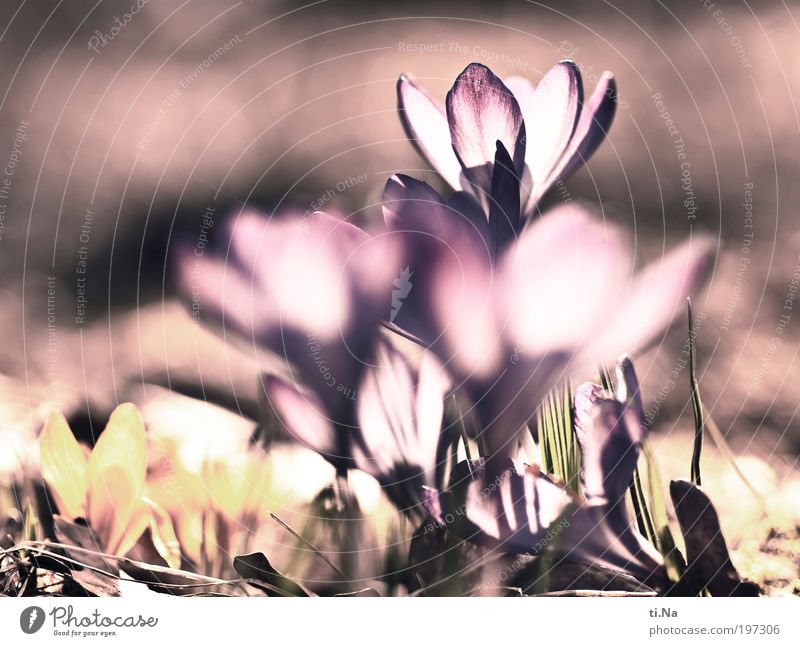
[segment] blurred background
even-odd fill
[[[800,6],[793,2],[628,1],[606,2],[363,2],[336,0],[296,3],[267,0],[68,0],[4,1],[0,7],[0,289],[0,474],[36,459],[30,442],[50,408],[57,405],[89,437],[119,401],[134,400],[156,425],[166,400],[174,412],[184,401],[151,383],[174,383],[238,403],[245,412],[257,409],[256,362],[194,324],[169,277],[169,250],[178,238],[197,239],[206,216],[220,222],[226,212],[245,203],[268,212],[285,207],[309,209],[315,201],[367,223],[380,218],[379,198],[384,182],[397,170],[438,182],[406,140],[396,113],[395,83],[400,72],[412,74],[441,100],[458,72],[473,60],[487,64],[501,77],[522,75],[536,82],[559,58],[574,58],[589,89],[607,68],[618,78],[620,101],[609,139],[565,187],[572,198],[588,200],[633,231],[641,262],[658,258],[667,244],[701,231],[717,238],[720,252],[711,284],[695,302],[702,390],[707,404],[734,449],[764,484],[764,495],[796,489],[795,465],[800,448],[800,314],[793,301],[800,278],[800,236],[797,207],[800,196],[800,74]],[[687,326],[681,320],[657,349],[638,360],[646,397],[658,416],[655,429],[668,476],[689,468],[691,412],[687,406],[688,378],[680,364]],[[223,438],[248,436],[238,416],[209,418],[189,407],[171,421],[208,448]],[[717,485],[735,507],[738,485],[722,462]]]

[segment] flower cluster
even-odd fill
[[[483,65],[471,64],[457,77],[442,106],[420,85],[404,75],[397,84],[400,118],[412,144],[454,191],[447,199],[423,181],[399,174],[389,178],[382,196],[383,226],[365,230],[325,213],[269,218],[245,209],[229,218],[225,249],[196,267],[190,249],[178,253],[177,274],[182,285],[228,331],[245,339],[269,367],[261,379],[265,397],[287,434],[325,457],[343,478],[355,468],[374,476],[399,510],[445,526],[447,518],[462,518],[452,529],[471,541],[513,553],[536,553],[553,526],[559,528],[556,551],[578,561],[600,565],[656,585],[663,574],[662,557],[633,525],[624,501],[646,429],[637,381],[629,357],[618,361],[619,384],[614,397],[597,385],[580,386],[574,400],[576,433],[582,456],[580,495],[518,458],[520,445],[545,395],[559,382],[627,352],[637,352],[656,340],[708,274],[712,259],[710,242],[695,236],[651,266],[636,271],[627,232],[584,205],[566,204],[540,212],[539,205],[550,188],[580,167],[603,141],[615,113],[616,91],[613,75],[606,73],[587,99],[577,65],[565,60],[552,67],[536,87],[521,77],[502,81]],[[478,445],[481,457],[451,464],[448,455]]]

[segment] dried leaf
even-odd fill
[[[718,515],[709,498],[699,487],[685,480],[675,480],[670,483],[670,493],[686,546],[688,569],[681,579],[680,593],[695,596],[705,588],[714,596],[759,596],[760,590],[754,583],[743,581],[731,561],[727,546],[721,530]]]
[[[425,587],[426,593],[434,590],[433,595],[460,596],[469,588],[473,587],[480,582],[480,567],[473,571],[467,571],[475,564],[481,560],[483,549],[478,546],[458,538],[447,528],[429,516],[422,523],[414,532],[411,539],[408,558],[411,590],[417,590],[420,585]]]
[[[296,596],[301,597],[316,596],[300,584],[295,582],[279,572],[273,567],[263,553],[258,552],[235,557],[233,562],[234,568],[239,575],[256,587],[265,591],[270,596]]]
[[[548,592],[589,590],[601,592],[645,593],[655,595],[655,591],[633,577],[612,569],[580,563],[565,559],[560,559],[543,573],[538,565],[541,557],[520,556],[510,565],[506,565],[506,571],[511,572],[513,567],[515,576],[507,576],[508,585],[521,588],[523,592],[529,593],[538,587],[539,579],[546,578]]]
[[[69,558],[87,566],[83,568],[69,564],[70,575],[74,581],[90,594],[98,596],[119,596],[118,584],[119,570],[118,564],[113,560],[104,558],[98,536],[87,525],[71,522],[54,514],[54,529],[57,540],[62,544],[74,546],[83,549],[72,551],[66,548],[65,552]],[[102,574],[96,570],[109,573],[107,575]]]

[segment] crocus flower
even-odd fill
[[[454,211],[427,184],[401,176],[391,178],[385,191],[384,214],[390,230],[403,239],[407,255],[402,262],[415,276],[414,286],[393,324],[434,351],[475,406],[489,454],[514,455],[516,433],[525,425],[548,390],[571,371],[595,366],[597,361],[611,359],[623,352],[642,349],[663,331],[689,295],[702,283],[711,265],[711,245],[707,240],[694,238],[642,271],[634,272],[628,237],[617,226],[594,217],[586,208],[574,204],[559,206],[536,219],[523,231],[518,241],[494,259],[478,224],[471,217],[454,217]]]
[[[206,254],[199,268],[191,254],[181,256],[180,269],[185,289],[199,293],[202,306],[226,326],[261,348],[282,357],[292,378],[273,370],[261,381],[267,399],[288,434],[327,458],[339,471],[357,467],[376,477],[394,499],[405,505],[416,504],[421,486],[432,483],[441,424],[444,393],[449,383],[435,357],[424,352],[418,368],[378,335],[380,321],[390,317],[392,284],[399,259],[397,236],[371,236],[360,229],[321,213],[306,220],[272,221],[247,212],[231,222],[231,261]]]
[[[512,242],[520,235],[525,223],[520,219],[519,181],[509,156],[502,143],[498,142],[494,165],[492,170],[491,203],[488,213],[484,212],[474,198],[469,193],[462,191],[455,192],[447,202],[428,184],[402,174],[394,175],[386,185],[382,197],[382,207],[387,226],[402,225],[403,214],[408,206],[404,202],[413,202],[412,207],[427,212],[431,228],[436,230],[440,236],[447,236],[449,228],[460,226],[452,222],[457,219],[462,221],[473,230],[472,239],[493,260]],[[411,250],[414,254],[420,250]]]
[[[407,76],[400,76],[397,87],[400,116],[407,134],[419,152],[451,187],[473,193],[487,212],[490,207],[493,170],[498,140],[508,152],[515,171],[522,183],[521,199],[523,219],[530,219],[542,197],[555,182],[568,176],[590,157],[602,141],[613,119],[616,107],[616,88],[613,76],[608,71],[603,74],[588,101],[584,101],[582,79],[578,68],[572,61],[566,60],[554,65],[535,88],[526,78],[514,77],[501,81],[489,68],[473,62],[457,77],[443,107],[421,86]]]
[[[625,504],[625,497],[646,431],[641,397],[632,363],[628,357],[623,357],[616,366],[619,382],[616,399],[593,383],[581,386],[575,395],[576,430],[582,451],[582,501],[534,468],[509,459],[504,469],[493,474],[480,463],[470,464],[469,474],[436,500],[436,506],[429,502],[428,507],[439,522],[462,515],[465,522],[459,529],[464,538],[509,552],[538,554],[546,548],[561,556],[592,565],[598,565],[633,576],[641,581],[660,588],[666,583],[661,556],[639,533],[633,525]]]
[[[228,331],[245,338],[259,358],[272,363],[272,371],[287,374],[290,391],[275,385],[271,378],[265,384],[279,402],[300,396],[314,408],[315,417],[328,420],[336,427],[337,439],[332,446],[325,426],[287,423],[289,430],[300,429],[299,440],[337,463],[349,459],[349,447],[345,429],[353,423],[353,403],[366,361],[371,355],[380,321],[390,316],[390,294],[397,254],[392,240],[384,236],[373,236],[345,222],[320,212],[307,217],[271,219],[247,211],[230,220],[228,256],[207,251],[200,257],[185,248],[179,253],[178,274],[184,289]]]
[[[625,568],[642,581],[656,571],[661,562],[661,557],[636,529],[628,512],[625,499],[647,433],[642,396],[632,360],[625,355],[616,362],[617,386],[614,396],[596,383],[585,383],[577,389],[574,397],[575,429],[582,456],[581,487],[587,509],[598,524],[606,528],[615,539],[617,551],[623,550],[631,557]]]
[[[58,410],[51,413],[39,438],[41,472],[61,514],[71,521],[80,518],[85,519],[99,539],[101,549],[110,554],[123,555],[133,548],[144,532],[149,529],[155,547],[168,564],[178,568],[180,561],[179,547],[168,515],[158,504],[144,495],[147,466],[146,438],[142,418],[134,405],[127,403],[116,408],[92,450],[88,454],[75,438],[64,416]]]
[[[436,485],[436,458],[441,435],[444,397],[451,383],[434,355],[423,351],[418,367],[411,365],[409,358],[385,340],[378,340],[369,366],[364,370],[353,405],[354,425],[338,433],[336,426],[321,411],[322,407],[311,392],[303,392],[278,377],[267,377],[265,383],[267,395],[280,420],[294,437],[313,437],[316,449],[325,457],[335,455],[343,432],[347,440],[349,460],[347,466],[359,469],[375,477],[398,507],[408,511],[420,502],[423,488]]]

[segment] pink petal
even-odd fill
[[[710,238],[694,237],[661,259],[647,266],[630,283],[629,291],[619,298],[614,317],[608,318],[602,328],[603,333],[587,348],[586,364],[595,365],[598,360],[611,360],[623,352],[634,353],[657,341],[675,317],[685,314],[686,298],[696,293],[711,273],[714,265],[714,243]]]
[[[406,175],[396,174],[387,181],[382,196],[382,209],[387,228],[397,231],[411,228],[415,229],[421,225],[434,230],[447,226],[446,222],[441,222],[444,202],[438,192],[425,182]]]
[[[449,253],[446,249],[442,249],[433,260],[434,264],[428,278],[426,289],[430,295],[428,302],[434,323],[434,328],[440,332],[441,345],[436,346],[437,353],[448,368],[460,376],[479,380],[488,379],[500,369],[505,351],[505,339],[495,312],[493,286],[494,277],[483,255],[472,252],[469,246],[461,245],[458,254]]]
[[[619,366],[633,381],[622,385],[623,391],[618,393],[619,399],[614,399],[597,384],[587,383],[577,388],[574,399],[576,435],[581,448],[582,471],[581,477],[584,496],[589,504],[599,504],[624,507],[624,498],[632,478],[646,432],[643,415],[637,405],[630,405],[621,395],[631,388],[639,388],[630,360],[627,356]]]
[[[473,62],[458,76],[446,99],[447,118],[449,123],[453,147],[464,171],[466,180],[480,195],[489,193],[497,140],[501,141],[512,157],[517,174],[521,177],[525,153],[523,118],[518,103],[509,89],[485,66]]]
[[[245,271],[237,264],[209,254],[198,255],[194,247],[184,247],[177,250],[177,273],[180,289],[191,302],[192,310],[202,317],[207,313],[222,324],[224,332],[232,331],[249,339],[258,338],[262,330],[274,325],[276,321],[274,312],[258,295],[258,285],[251,274]]]
[[[335,461],[338,457],[337,440],[336,432],[332,423],[324,414],[320,403],[312,393],[304,392],[275,376],[267,375],[262,380],[265,393],[268,401],[285,430],[300,443],[319,453],[327,459]]]
[[[398,107],[402,124],[407,135],[423,158],[457,191],[460,187],[461,167],[452,149],[450,131],[443,106],[434,100],[425,89],[407,76],[401,76],[397,84]]]
[[[476,542],[498,547],[504,551],[515,553],[524,553],[533,550],[537,543],[574,503],[565,490],[520,464],[514,462],[513,466],[495,475],[482,468],[476,473],[474,479],[466,485],[465,517],[469,524],[463,530],[465,535]],[[445,506],[443,512],[452,511]]]
[[[525,161],[531,172],[533,188],[526,210],[530,210],[550,187],[555,178],[553,174],[569,145],[577,124],[582,100],[582,85],[578,68],[570,61],[562,61],[551,68],[538,85],[532,99],[527,99],[528,109],[524,114],[527,138]]]
[[[362,449],[355,454],[357,466],[377,478],[385,487],[412,487],[412,496],[416,500],[421,486],[435,484],[436,455],[442,423],[443,401],[449,382],[437,361],[426,352],[418,372],[409,363],[409,359],[387,343],[379,343],[373,366],[367,369],[359,389],[357,404],[360,440],[354,444]],[[419,482],[403,482],[404,479],[413,480],[421,477]]]
[[[666,582],[660,556],[629,524],[625,524],[626,512],[619,517],[617,510],[579,504],[563,489],[530,468],[513,461],[513,466],[494,476],[486,469],[480,468],[466,487],[464,506],[453,508],[452,502],[463,498],[447,494],[440,496],[441,515],[445,517],[464,514],[467,522],[460,529],[461,535],[473,542],[497,548],[505,552],[539,554],[545,549],[553,550],[559,558],[566,557],[583,563],[606,567],[631,575],[644,582],[661,586]]]
[[[411,290],[401,290],[402,285],[396,285],[398,298],[394,304],[392,321],[413,336],[423,340],[431,348],[447,335],[452,312],[446,312],[447,320],[437,321],[438,305],[441,301],[438,288],[440,275],[450,273],[450,266],[457,273],[460,267],[471,267],[470,272],[481,276],[490,265],[490,253],[484,235],[488,235],[488,226],[485,218],[471,200],[469,217],[444,204],[440,196],[426,183],[401,175],[395,175],[387,183],[383,197],[383,210],[391,235],[400,240],[406,254],[396,269],[395,277],[411,272]],[[445,299],[451,298],[453,290],[458,290],[459,283],[451,283],[448,288],[442,278]]]
[[[450,246],[455,253],[460,245],[467,244],[477,253],[485,254],[489,252],[489,230],[486,216],[477,202],[470,194],[460,191],[453,194],[450,201],[446,204],[441,196],[427,183],[402,174],[396,174],[387,181],[382,197],[382,209],[387,228],[396,232],[408,231],[424,233]]]
[[[526,118],[528,114],[531,114],[534,108],[534,97],[536,90],[536,86],[527,79],[520,76],[515,76],[504,79],[505,85],[512,93],[516,99],[522,112],[523,118]]]
[[[604,72],[589,100],[583,105],[575,132],[558,170],[551,176],[551,183],[556,181],[559,177],[563,179],[569,176],[587,161],[606,137],[614,118],[617,104],[617,93],[616,82],[613,75],[609,72]]]
[[[518,243],[501,259],[502,287],[499,306],[507,313],[509,334],[526,353],[537,355],[561,350],[569,353],[592,339],[617,307],[618,296],[622,295],[631,264],[627,237],[615,226],[591,216],[585,209],[574,204],[554,208],[526,228]]]

